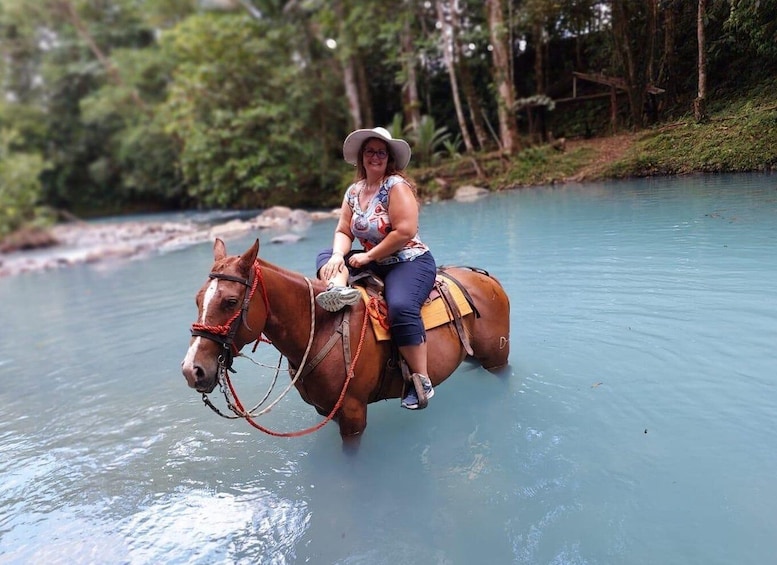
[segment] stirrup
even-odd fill
[[[415,388],[415,377],[409,382],[410,386],[408,392],[402,400],[401,405],[404,408],[412,410],[421,409],[425,408],[428,404],[428,400],[434,396],[434,390],[430,378],[425,375],[418,373],[414,373],[413,377],[418,376],[419,381],[423,394],[425,398],[423,402],[419,400],[418,393]]]

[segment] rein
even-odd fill
[[[268,314],[270,310],[269,299],[260,264],[256,261],[248,279],[212,272],[208,275],[211,279],[226,280],[237,282],[246,286],[242,307],[224,325],[212,326],[196,323],[192,325],[191,334],[209,339],[221,344],[225,352],[218,357],[218,382],[228,407],[236,416],[225,415],[211,402],[206,393],[202,393],[202,402],[220,416],[229,419],[243,418],[253,427],[269,435],[280,437],[297,437],[311,433],[321,428],[333,418],[342,405],[348,385],[353,377],[356,364],[360,355],[367,327],[367,316],[365,316],[356,353],[347,369],[345,381],[338,399],[330,413],[319,423],[308,428],[294,432],[277,432],[258,424],[254,419],[269,412],[291,389],[303,374],[315,335],[315,303],[312,284],[309,279],[305,277],[309,292],[311,322],[308,343],[300,365],[288,386],[273,402],[256,414],[255,410],[265,402],[269,396],[280,368],[280,359],[271,388],[257,406],[247,411],[238,397],[228,373],[235,372],[232,367],[235,355],[245,357],[234,345],[234,340],[241,322],[251,331],[246,321],[248,308],[260,281],[262,286],[262,294]],[[264,342],[260,333],[254,346],[254,352],[260,340]]]

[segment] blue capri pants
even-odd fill
[[[434,285],[437,267],[431,252],[427,251],[411,260],[384,265],[372,262],[362,269],[355,269],[349,266],[349,272],[353,275],[366,270],[373,272],[383,280],[385,285],[384,294],[388,311],[388,319],[393,340],[397,346],[407,346],[418,345],[426,341],[426,334],[420,315],[421,308],[428,297]],[[316,262],[316,273],[328,261],[332,254],[332,249],[327,249],[318,254]],[[348,256],[363,251],[357,250],[346,255],[346,266]]]

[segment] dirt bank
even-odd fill
[[[593,150],[595,154],[591,162],[567,180],[574,182],[581,182],[592,179],[600,178],[602,172],[611,164],[616,161],[628,151],[634,143],[637,134],[628,133],[606,137],[583,140],[571,140],[567,142],[567,151],[572,150],[580,146],[584,146]]]

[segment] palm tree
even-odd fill
[[[409,132],[408,136],[410,139],[413,147],[413,151],[418,160],[419,164],[424,165],[432,164],[440,155],[440,149],[444,147],[445,142],[449,140],[451,135],[445,126],[437,128],[433,117],[428,115],[423,115],[417,129]]]

